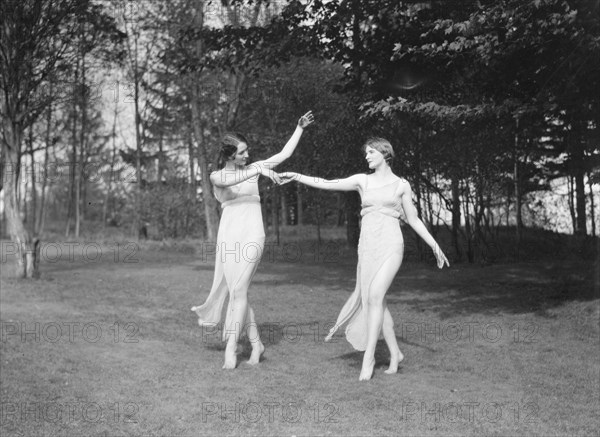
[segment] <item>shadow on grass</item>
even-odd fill
[[[542,261],[533,263],[496,264],[487,266],[460,264],[439,270],[429,263],[407,261],[402,266],[388,293],[388,303],[406,307],[417,312],[436,312],[442,319],[460,315],[506,312],[514,314],[531,313],[547,316],[547,311],[571,301],[590,301],[600,298],[600,286],[598,276],[598,267],[590,260]],[[349,295],[354,290],[356,270],[356,255],[340,251],[336,262],[316,262],[312,255],[293,263],[287,262],[263,260],[254,279],[252,288],[266,287],[275,288],[281,285],[305,287],[330,291],[345,291]],[[184,266],[192,271],[210,275],[214,268],[214,263],[201,260],[196,256],[182,253],[143,251],[136,254],[138,263],[113,262],[114,252],[96,262],[70,262],[65,260],[55,263],[42,263],[42,280],[52,280],[61,274],[80,271],[84,274],[91,270],[119,270],[123,269],[146,270]],[[271,344],[277,344],[281,339],[275,335]]]
[[[418,268],[401,272],[397,278],[388,295],[394,301],[408,306],[419,311],[434,311],[444,318],[472,313],[491,313],[504,312],[516,314],[525,313],[536,313],[544,317],[547,310],[560,306],[570,301],[590,301],[600,298],[600,288],[597,282],[597,268],[592,262],[564,263],[528,263],[484,267],[472,266],[458,266],[442,272],[431,269]]]
[[[488,266],[459,264],[440,270],[434,266],[417,262],[406,262],[401,268],[387,294],[388,304],[396,304],[417,312],[436,312],[443,319],[458,315],[510,313],[515,314],[534,313],[547,317],[547,311],[571,301],[592,301],[600,298],[600,286],[598,282],[598,267],[591,261],[551,262],[500,264]],[[312,264],[262,263],[253,282],[253,286],[277,287],[283,284],[291,284],[314,289],[323,289],[329,292],[343,290],[350,294],[354,290],[356,270],[355,264],[346,262],[335,264]],[[197,270],[211,270],[212,266],[195,266]],[[276,337],[273,341],[275,345],[280,339]]]

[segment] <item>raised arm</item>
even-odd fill
[[[354,175],[344,179],[336,179],[328,180],[321,178],[303,175],[291,172],[285,172],[278,175],[282,178],[282,183],[286,183],[291,181],[295,181],[315,188],[333,191],[353,191],[358,190],[361,185],[363,175]]]
[[[242,168],[230,169],[225,168],[211,173],[210,177],[211,183],[215,186],[222,188],[238,184],[246,180],[262,175],[269,177],[275,181],[273,182],[279,183],[276,176],[270,170],[291,156],[297,145],[304,129],[314,121],[313,115],[310,110],[299,119],[295,132],[283,148],[279,153],[263,161],[257,161]]]
[[[297,146],[304,129],[311,124],[314,120],[312,112],[310,110],[300,118],[293,134],[280,152],[262,161],[257,161],[255,164],[261,165],[267,169],[272,169],[290,157],[293,153]]]
[[[431,235],[419,217],[412,200],[412,191],[408,182],[402,182],[403,186],[401,192],[401,202],[406,216],[407,222],[415,231],[432,249],[436,258],[438,267],[442,268],[445,263],[449,268],[449,263],[446,257],[435,240]]]

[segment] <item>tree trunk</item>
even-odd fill
[[[592,232],[592,236],[595,237],[596,235],[595,213],[594,198],[593,187],[591,173],[588,173],[588,184],[590,192],[589,196],[590,196],[591,221]]]
[[[336,192],[337,204],[337,218],[336,225],[339,227],[343,226],[345,217],[344,210],[344,204],[343,193],[339,192],[337,194]]]
[[[40,212],[38,217],[38,221],[36,225],[36,232],[39,236],[43,231],[45,226],[46,208],[46,193],[48,174],[48,166],[49,148],[51,147],[52,139],[51,135],[52,119],[52,103],[48,107],[46,119],[46,127],[45,144],[44,159],[42,179],[42,183],[40,205]],[[52,95],[52,84],[50,84],[49,94]]]
[[[425,207],[426,214],[431,225],[432,236],[435,238],[437,234],[437,230],[438,220],[434,224],[434,216],[432,200],[432,195],[431,190],[429,184],[425,185],[425,203],[426,209]],[[431,175],[429,169],[427,172],[427,178],[430,183],[431,179]]]
[[[283,226],[289,226],[290,222],[289,217],[289,209],[288,202],[287,189],[283,186],[280,199],[281,199],[282,222]]]
[[[139,89],[140,81],[138,65],[138,39],[139,35],[136,32],[134,39],[134,70],[133,74],[134,84],[134,102],[135,118],[134,122],[135,126],[136,152],[136,172],[137,178],[136,197],[133,228],[134,235],[138,237],[141,230],[140,224],[141,220],[140,214],[141,210],[142,194],[141,159],[142,150],[140,126],[141,122],[141,118],[139,110]]]
[[[479,164],[476,164],[476,183],[474,187],[475,191],[474,196],[475,197],[474,204],[474,232],[476,237],[482,244],[484,239],[483,237],[482,224],[484,217],[485,208],[484,191],[484,179],[481,173],[481,169]]]
[[[415,193],[416,197],[417,214],[420,219],[423,219],[423,214],[421,200],[421,191],[419,183],[418,172],[415,176],[415,184],[413,184],[414,189],[413,192]],[[417,237],[416,242],[417,252],[419,260],[423,261],[423,247],[421,239]]]
[[[82,218],[82,195],[84,172],[86,142],[87,116],[87,105],[86,78],[85,53],[82,49],[81,60],[81,99],[80,104],[81,122],[79,140],[79,154],[78,165],[74,168],[75,174],[75,190],[74,213],[75,228],[74,232],[77,239],[80,235],[80,230]],[[86,38],[82,34],[81,39]]]
[[[190,183],[190,189],[189,193],[191,201],[194,202],[196,197],[196,188],[197,190],[196,181],[196,172],[194,164],[194,160],[195,154],[193,148],[193,140],[192,133],[188,130],[188,151],[189,161]]]
[[[5,140],[8,144],[3,153],[6,165],[4,171],[4,187],[3,185],[5,210],[8,228],[11,239],[15,245],[14,250],[16,257],[16,268],[15,275],[19,278],[35,278],[39,277],[39,255],[40,243],[38,239],[33,239],[30,233],[25,227],[22,220],[17,199],[18,182],[19,178],[17,162],[19,158],[18,150],[21,148],[22,132],[19,127],[9,120],[4,124],[5,130]]]
[[[23,179],[24,183],[24,187],[19,186],[18,190],[20,194],[18,198],[19,200],[19,209],[23,209],[23,222],[26,227],[30,228],[28,218],[29,220],[29,209],[27,199],[27,194],[29,191],[29,179],[27,178],[27,174],[28,168],[25,164],[24,169],[26,174]]]
[[[118,111],[118,105],[116,101],[113,120],[112,133],[111,135],[112,139],[112,153],[109,171],[108,176],[105,181],[107,185],[104,198],[102,216],[103,227],[106,227],[108,214],[108,208],[111,200],[113,177],[114,179],[114,169],[116,158],[116,130]]]
[[[212,185],[210,181],[208,150],[204,140],[203,125],[201,114],[200,105],[202,99],[200,85],[201,87],[201,80],[200,73],[196,72],[187,83],[191,90],[191,103],[192,127],[197,147],[198,166],[201,174],[201,179],[202,195],[206,225],[206,236],[207,240],[212,242],[216,241],[219,220],[217,202],[213,194]],[[194,3],[193,18],[194,27],[198,30],[202,30],[204,23],[204,1],[198,0]],[[195,55],[199,60],[203,54],[203,41],[200,37],[196,42],[195,51]]]
[[[71,160],[68,164],[69,178],[69,187],[68,192],[69,192],[66,225],[65,236],[69,238],[71,230],[71,224],[73,216],[75,195],[75,178],[77,167],[77,150],[76,146],[77,142],[77,110],[76,99],[74,95],[73,118],[71,136],[72,145],[71,156]]]
[[[462,252],[460,247],[459,236],[460,225],[461,221],[460,204],[460,198],[459,181],[458,177],[454,175],[451,180],[452,202],[452,242],[455,249],[455,252],[458,259],[462,258]]]
[[[578,235],[587,235],[587,221],[585,187],[585,168],[583,150],[583,146],[581,143],[581,139],[579,134],[580,130],[576,129],[574,133],[572,155],[572,160],[575,183],[576,203],[576,224],[575,233]]]
[[[517,257],[519,252],[522,238],[522,205],[521,182],[519,163],[519,120],[517,117],[516,122],[515,139],[513,159],[514,168],[513,171],[515,197],[516,217],[516,240]]]
[[[280,212],[280,198],[279,187],[273,186],[271,190],[271,206],[272,210],[271,211],[272,223],[273,229],[276,235],[276,240],[278,245],[280,242],[280,222],[279,218]]]
[[[577,223],[575,210],[574,189],[574,185],[573,176],[569,175],[567,179],[568,187],[568,202],[571,219],[572,220],[573,234],[576,234],[576,223]]]
[[[193,95],[191,100],[192,118],[192,126],[197,145],[197,150],[198,164],[201,175],[201,180],[202,194],[206,224],[206,236],[207,240],[212,242],[216,241],[219,220],[217,210],[217,202],[213,194],[212,185],[210,181],[209,164],[205,142],[203,137],[201,120],[200,115],[198,90],[196,85],[192,85],[193,90]]]
[[[29,152],[31,163],[30,184],[31,182],[31,218],[29,222],[30,226],[29,227],[33,234],[36,235],[37,211],[37,201],[36,178],[36,166],[33,147],[33,128],[32,124],[29,128],[29,135],[28,142]]]
[[[511,203],[510,186],[511,185],[507,184],[506,189],[506,226],[507,230],[508,230],[510,223],[510,207]]]
[[[321,193],[317,191],[316,196],[315,215],[316,221],[318,246],[320,247],[321,243],[322,243],[321,232]]]
[[[345,206],[346,204],[347,230],[347,240],[350,247],[354,249],[358,248],[358,244],[360,233],[360,224],[359,220],[360,202],[360,196],[356,191],[345,192],[346,198]]]
[[[467,258],[469,263],[474,263],[473,240],[473,235],[471,227],[471,219],[469,207],[470,200],[470,196],[469,189],[467,181],[464,181],[464,200],[463,204],[464,210],[465,230],[467,243]]]
[[[297,190],[297,225],[302,226],[300,225],[304,225],[304,221],[303,200],[303,189],[301,184],[296,184]]]

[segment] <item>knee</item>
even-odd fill
[[[247,305],[248,301],[247,293],[247,289],[234,289],[233,295],[234,297],[234,303],[238,304],[239,305]]]
[[[368,302],[369,306],[383,306],[383,301],[384,295],[380,293],[375,293],[371,292],[368,298]]]

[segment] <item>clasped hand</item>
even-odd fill
[[[272,170],[269,170],[267,175],[275,184],[279,185],[283,185],[288,183],[296,179],[297,179],[297,173],[290,172],[286,172],[278,173]]]

